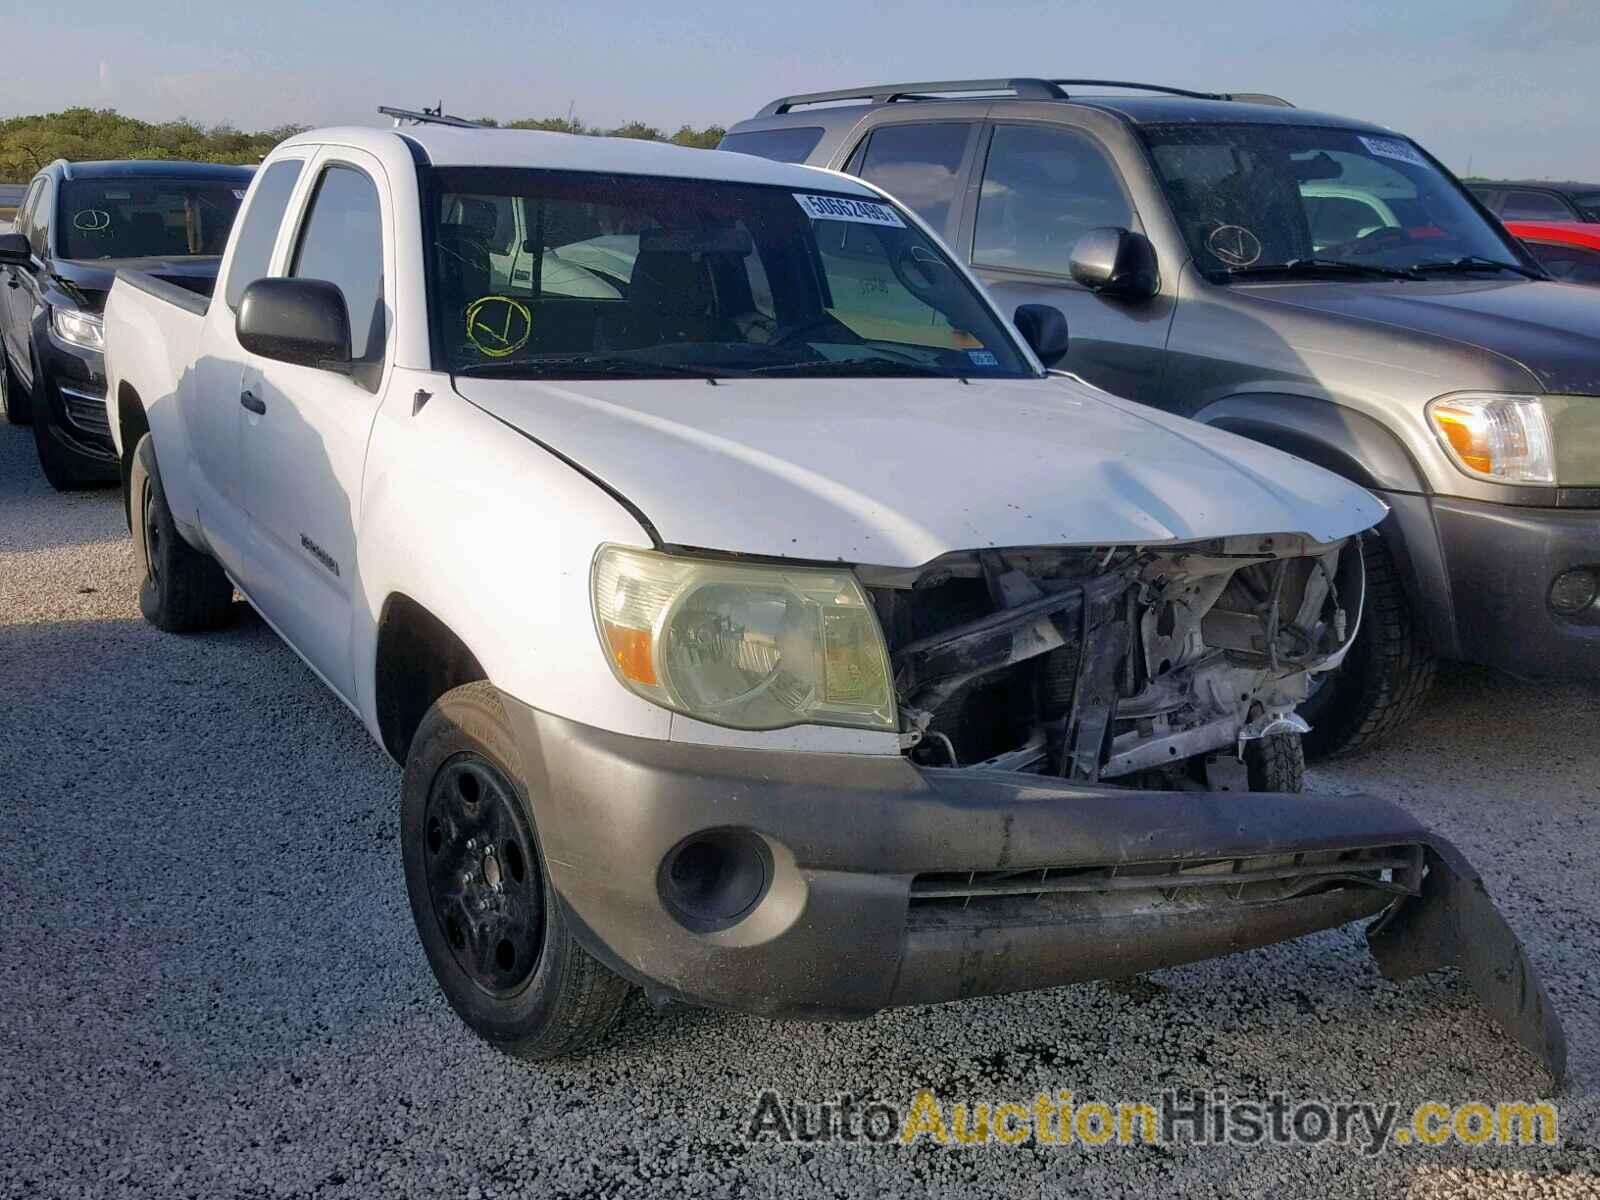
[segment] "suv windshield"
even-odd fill
[[[1522,265],[1524,260],[1499,232],[1483,219],[1456,183],[1406,139],[1334,128],[1239,124],[1148,125],[1141,130],[1174,213],[1200,270],[1215,278],[1269,274],[1287,267],[1326,268],[1330,277],[1396,276],[1466,259],[1489,271],[1495,262]]]
[[[732,375],[1019,376],[1034,372],[989,307],[940,249],[891,204],[846,195],[725,182],[570,172],[466,168],[438,170],[430,204],[430,303],[440,370],[533,377]]]
[[[139,177],[130,179],[98,178],[65,181],[61,186],[57,218],[57,250],[61,258],[87,260],[222,254],[248,182]]]

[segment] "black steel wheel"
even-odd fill
[[[542,879],[531,831],[513,787],[491,761],[467,752],[450,760],[434,777],[425,815],[424,848],[430,903],[458,967],[471,981],[492,995],[510,995],[525,985],[536,967],[543,944],[545,921]]]
[[[542,857],[518,745],[497,689],[482,681],[459,686],[438,698],[424,715],[407,749],[401,797],[400,841],[408,894],[418,935],[436,980],[453,1009],[474,1032],[506,1053],[533,1060],[576,1053],[603,1037],[619,1018],[631,986],[594,957],[575,939]]]

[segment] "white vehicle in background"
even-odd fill
[[[281,144],[260,167],[209,299],[132,272],[118,278],[105,317],[113,412],[149,620],[173,632],[223,624],[236,586],[403,766],[401,850],[417,930],[446,997],[474,1030],[509,1051],[536,1058],[575,1050],[606,1031],[631,984],[651,996],[780,1016],[827,1017],[1138,972],[1383,914],[1374,950],[1397,976],[1458,962],[1514,1033],[1559,1071],[1560,1028],[1516,941],[1457,852],[1388,803],[1360,797],[1301,799],[1296,704],[1354,638],[1361,610],[1360,536],[1384,511],[1365,491],[1283,453],[1125,402],[1044,369],[1066,350],[1060,313],[1025,305],[1012,326],[922,223],[880,192],[843,176],[751,158],[629,141],[425,125],[312,131]],[[1436,925],[1443,904],[1472,925]]]

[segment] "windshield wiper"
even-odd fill
[[[1311,276],[1321,274],[1341,274],[1371,278],[1381,278],[1413,280],[1417,278],[1413,270],[1344,260],[1308,257],[1295,259],[1279,264],[1228,268],[1225,273],[1228,278],[1255,276]]]
[[[1480,270],[1492,270],[1509,271],[1531,279],[1544,280],[1550,278],[1546,273],[1512,262],[1508,262],[1477,255],[1468,255],[1449,260],[1418,263],[1412,269],[1418,272],[1448,272],[1461,273]]]
[[[745,372],[702,366],[662,363],[626,355],[583,354],[577,355],[470,363],[456,366],[452,374],[475,377],[538,378],[555,372],[597,376],[614,375],[638,378],[667,377],[713,380],[741,375]]]
[[[809,360],[775,364],[750,368],[748,374],[757,376],[775,374],[788,374],[814,376],[892,376],[958,378],[957,374],[921,364],[886,358],[875,357],[837,360]]]

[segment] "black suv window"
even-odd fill
[[[1085,231],[1100,226],[1130,227],[1133,213],[1114,169],[1104,153],[1088,136],[1066,128],[1028,125],[1002,125],[995,128],[985,166],[976,223],[973,259],[978,266],[1067,274],[1072,246]]]
[[[359,363],[372,363],[382,361],[385,338],[381,210],[377,189],[369,177],[355,168],[335,165],[322,172],[289,274],[294,277],[327,280],[339,286],[345,297],[351,325],[352,358]]]
[[[241,225],[231,257],[225,299],[229,307],[236,310],[246,288],[252,282],[267,275],[277,234],[293,190],[303,167],[303,160],[286,159],[274,163],[263,173]]]
[[[1559,197],[1550,193],[1526,190],[1507,191],[1498,213],[1503,220],[1573,220],[1573,213]]]
[[[857,151],[846,170],[880,186],[923,218],[936,232],[943,234],[958,184],[958,175],[973,126],[969,123],[947,122],[883,126],[874,131],[862,150]]]
[[[35,255],[42,258],[46,252],[47,227],[43,215],[47,208],[41,201],[49,186],[45,179],[38,179],[26,197],[15,226],[16,230],[26,236]]]

